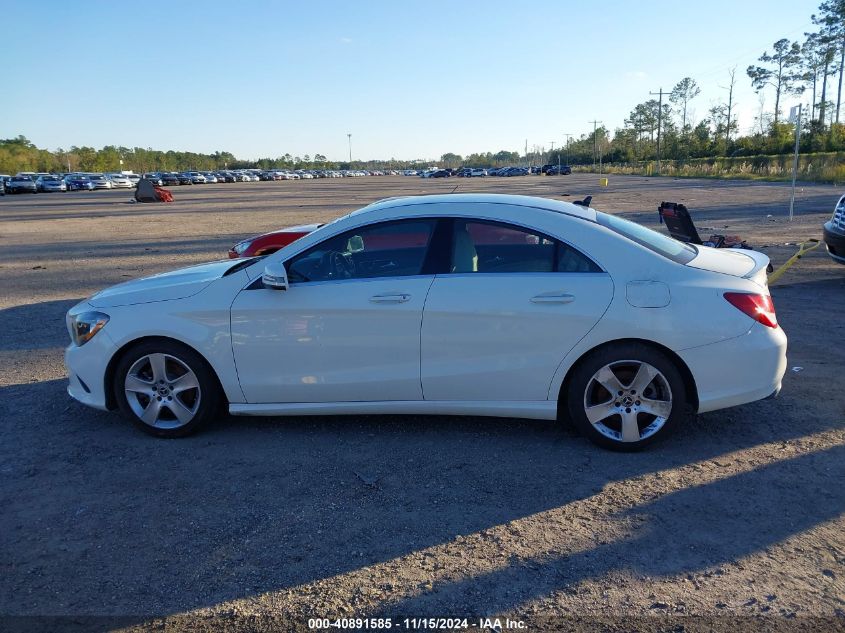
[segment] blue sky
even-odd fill
[[[729,68],[737,66],[737,94],[741,131],[747,131],[759,106],[744,70],[780,37],[803,40],[819,1],[794,0],[622,1],[537,2],[428,0],[424,2],[345,1],[157,2],[129,3],[52,1],[37,4],[4,0],[4,24],[0,45],[6,78],[0,89],[0,139],[22,134],[41,147],[121,145],[208,152],[224,150],[243,158],[320,153],[337,160],[347,157],[347,132],[352,134],[353,158],[435,158],[448,151],[466,155],[474,151],[523,150],[526,138],[530,147],[562,143],[565,132],[578,136],[590,130],[593,118],[614,129],[650,91],[668,90],[685,75],[697,80],[703,93],[691,103],[694,121],[705,117],[710,106],[725,97]]]

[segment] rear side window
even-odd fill
[[[597,212],[597,221],[603,226],[677,263],[686,264],[697,256],[697,251],[693,246],[667,236],[634,222],[609,214]]]
[[[562,272],[601,272],[600,268],[591,260],[575,249],[553,238],[532,230],[503,223],[457,219],[453,221],[451,273],[479,272],[484,273],[539,273]]]

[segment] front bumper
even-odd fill
[[[65,363],[69,378],[69,382],[67,390],[70,396],[83,404],[102,410],[108,410],[105,388],[106,371],[110,360],[118,348],[113,342],[104,328],[89,341],[81,347],[71,344],[65,349]]]
[[[823,228],[823,239],[826,245],[828,252],[832,259],[840,263],[845,264],[845,234],[832,228],[832,222],[827,222]]]
[[[748,403],[767,398],[779,392],[787,364],[786,354],[787,346],[787,337],[781,328],[770,328],[755,322],[751,329],[744,335],[716,343],[677,352],[690,370],[697,386],[699,403],[698,412],[702,413]]]

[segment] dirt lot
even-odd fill
[[[639,455],[606,453],[555,424],[509,419],[410,417],[222,419],[194,438],[165,442],[142,435],[116,415],[88,410],[67,397],[62,354],[67,338],[62,315],[72,304],[102,287],[130,278],[220,257],[240,238],[285,225],[327,220],[381,197],[453,190],[523,193],[571,199],[594,193],[593,207],[657,226],[656,206],[662,199],[685,202],[701,226],[741,235],[781,264],[800,239],[819,236],[840,190],[808,184],[798,192],[795,221],[786,222],[789,186],[764,183],[611,177],[610,187],[598,187],[596,175],[425,181],[417,178],[392,177],[179,187],[172,206],[131,205],[126,191],[18,196],[0,199],[0,509],[0,630],[38,623],[7,616],[78,616],[52,623],[104,630],[153,622],[163,628],[284,630],[307,625],[307,618],[361,615],[466,617],[505,614],[528,623],[528,629],[644,630],[833,630],[845,627],[845,266],[834,265],[821,248],[808,255],[772,289],[780,321],[790,338],[789,365],[781,398],[697,417],[669,442]],[[79,620],[89,616],[126,616],[118,620]]]

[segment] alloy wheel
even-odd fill
[[[666,377],[655,367],[646,362],[634,360],[619,360],[606,365],[597,371],[588,382],[584,395],[584,409],[587,419],[598,432],[612,440],[625,443],[639,442],[655,434],[664,426],[672,411],[672,392]]]
[[[152,427],[163,429],[175,429],[190,423],[199,409],[202,394],[198,378],[188,365],[174,356],[162,353],[151,353],[140,358],[131,366],[124,379],[124,389],[127,402],[135,415],[144,423]]]

